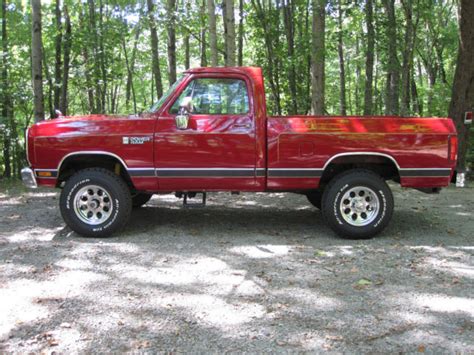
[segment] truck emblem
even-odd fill
[[[123,141],[122,139],[123,144],[127,144],[138,145],[143,144],[152,140],[151,137],[147,136],[145,137],[123,137]]]

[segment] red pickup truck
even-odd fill
[[[22,170],[23,180],[29,188],[39,185],[61,188],[60,211],[67,225],[81,235],[91,237],[106,237],[126,225],[133,207],[144,205],[154,194],[174,192],[186,202],[197,193],[203,193],[203,204],[207,191],[292,192],[306,195],[310,203],[321,210],[329,226],[344,238],[369,238],[382,231],[390,221],[394,205],[392,193],[386,182],[392,180],[404,186],[435,193],[449,184],[453,176],[457,157],[457,135],[452,120],[444,118],[362,117],[267,116],[263,76],[260,68],[240,67],[236,68],[201,68],[188,70],[148,112],[137,116],[122,117],[99,115],[60,118],[35,124],[29,130],[27,136],[28,167]]]

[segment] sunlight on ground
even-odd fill
[[[92,272],[80,271],[66,271],[49,281],[36,281],[25,279],[20,279],[15,281],[9,282],[7,287],[2,289],[0,293],[0,338],[6,335],[14,328],[26,322],[33,322],[47,317],[49,313],[47,301],[43,306],[42,300],[53,299],[63,299],[76,296],[80,296],[84,286],[90,283],[105,279],[105,277]],[[16,264],[10,264],[13,268]]]
[[[8,236],[8,241],[15,243],[24,242],[33,240],[42,241],[52,241],[55,236],[59,231],[63,229],[63,226],[55,228],[46,228],[36,227],[32,230],[20,231],[12,235]]]
[[[424,294],[412,298],[412,302],[420,307],[429,309],[433,311],[440,312],[455,313],[462,312],[474,317],[474,299],[465,298],[461,297],[450,297],[442,295]]]
[[[237,254],[242,255],[253,258],[270,258],[282,256],[288,254],[291,248],[285,245],[258,245],[254,246],[240,246],[231,248],[230,251]]]

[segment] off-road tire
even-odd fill
[[[108,170],[100,168],[88,168],[75,173],[66,183],[61,193],[60,200],[60,209],[63,219],[70,228],[77,233],[85,237],[95,237],[102,238],[110,236],[124,227],[127,223],[131,214],[132,204],[132,200],[129,188],[121,177]],[[110,206],[110,216],[102,223],[95,225],[88,224],[81,219],[76,211],[76,197],[82,189],[83,190],[90,186],[96,186],[103,189],[111,197],[107,199]]]
[[[132,204],[133,208],[138,208],[144,205],[152,198],[153,194],[139,193],[135,193],[137,194],[132,195]]]
[[[354,239],[365,239],[372,238],[386,228],[390,221],[392,216],[394,205],[392,192],[384,180],[378,175],[371,171],[363,169],[355,169],[340,174],[331,180],[324,192],[322,200],[322,211],[324,217],[331,229],[343,238]],[[343,197],[358,187],[366,188],[374,193],[378,200],[379,205],[378,209],[374,209],[373,217],[373,221],[366,225],[352,225],[346,221],[347,216],[343,216],[344,211],[341,211],[344,207],[347,200],[342,201]]]

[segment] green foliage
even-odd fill
[[[127,99],[127,80],[128,73],[125,52],[132,67],[132,84],[138,112],[147,109],[158,99],[154,91],[151,66],[150,31],[145,0],[93,0],[96,27],[90,27],[90,2],[85,1],[61,0],[61,7],[68,5],[72,28],[72,43],[68,90],[69,114],[85,114],[93,111],[87,96],[89,91],[104,94],[104,112],[128,114],[134,112],[133,95]],[[269,86],[270,78],[277,82],[282,114],[307,114],[311,108],[310,71],[312,0],[259,0],[263,5],[266,28],[256,12],[251,0],[244,0],[244,65],[263,66],[266,77],[269,114],[276,114],[276,108]],[[415,36],[413,66],[411,75],[416,85],[421,111],[416,113],[414,105],[410,106],[410,114],[445,116],[448,110],[455,67],[458,43],[457,2],[453,0],[413,0],[413,17]],[[8,93],[1,91],[1,95],[10,95],[13,109],[10,118],[2,118],[3,129],[0,138],[0,149],[4,146],[7,138],[11,139],[16,171],[24,162],[24,131],[32,122],[33,109],[30,56],[31,46],[31,13],[29,2],[18,0],[9,0],[6,13],[8,37]],[[347,109],[349,115],[362,115],[364,99],[367,28],[365,21],[365,0],[343,0],[341,4],[344,15],[342,29],[346,70]],[[202,7],[205,1],[178,0],[176,11],[176,23],[178,72],[184,71],[185,55],[184,38],[189,36],[191,68],[200,66],[202,31],[207,31],[207,19]],[[328,114],[339,114],[340,87],[337,45],[337,0],[328,0],[326,11],[326,105]],[[376,40],[374,79],[375,114],[383,114],[385,105],[387,62],[387,22],[382,0],[374,0],[374,12]],[[55,0],[43,1],[43,27],[45,111],[49,113],[49,90],[48,77],[52,79],[54,88],[55,42],[57,31],[55,24]],[[160,66],[165,90],[169,85],[167,81],[167,37],[166,26],[168,19],[164,0],[155,1],[155,17],[159,38]],[[403,62],[406,22],[402,2],[396,1],[396,13],[399,63]],[[216,5],[219,55],[219,63],[224,63],[222,6],[219,1]],[[294,46],[294,55],[289,55],[284,12],[286,6],[291,6]],[[297,112],[292,112],[290,89],[291,68],[295,68],[297,99]],[[265,48],[265,31],[270,34],[274,60],[273,77],[269,77],[269,58]],[[0,157],[0,176],[4,170],[4,153]],[[238,4],[236,0],[236,23],[239,18]],[[205,51],[209,63],[209,46]],[[62,17],[64,41],[64,12]]]

